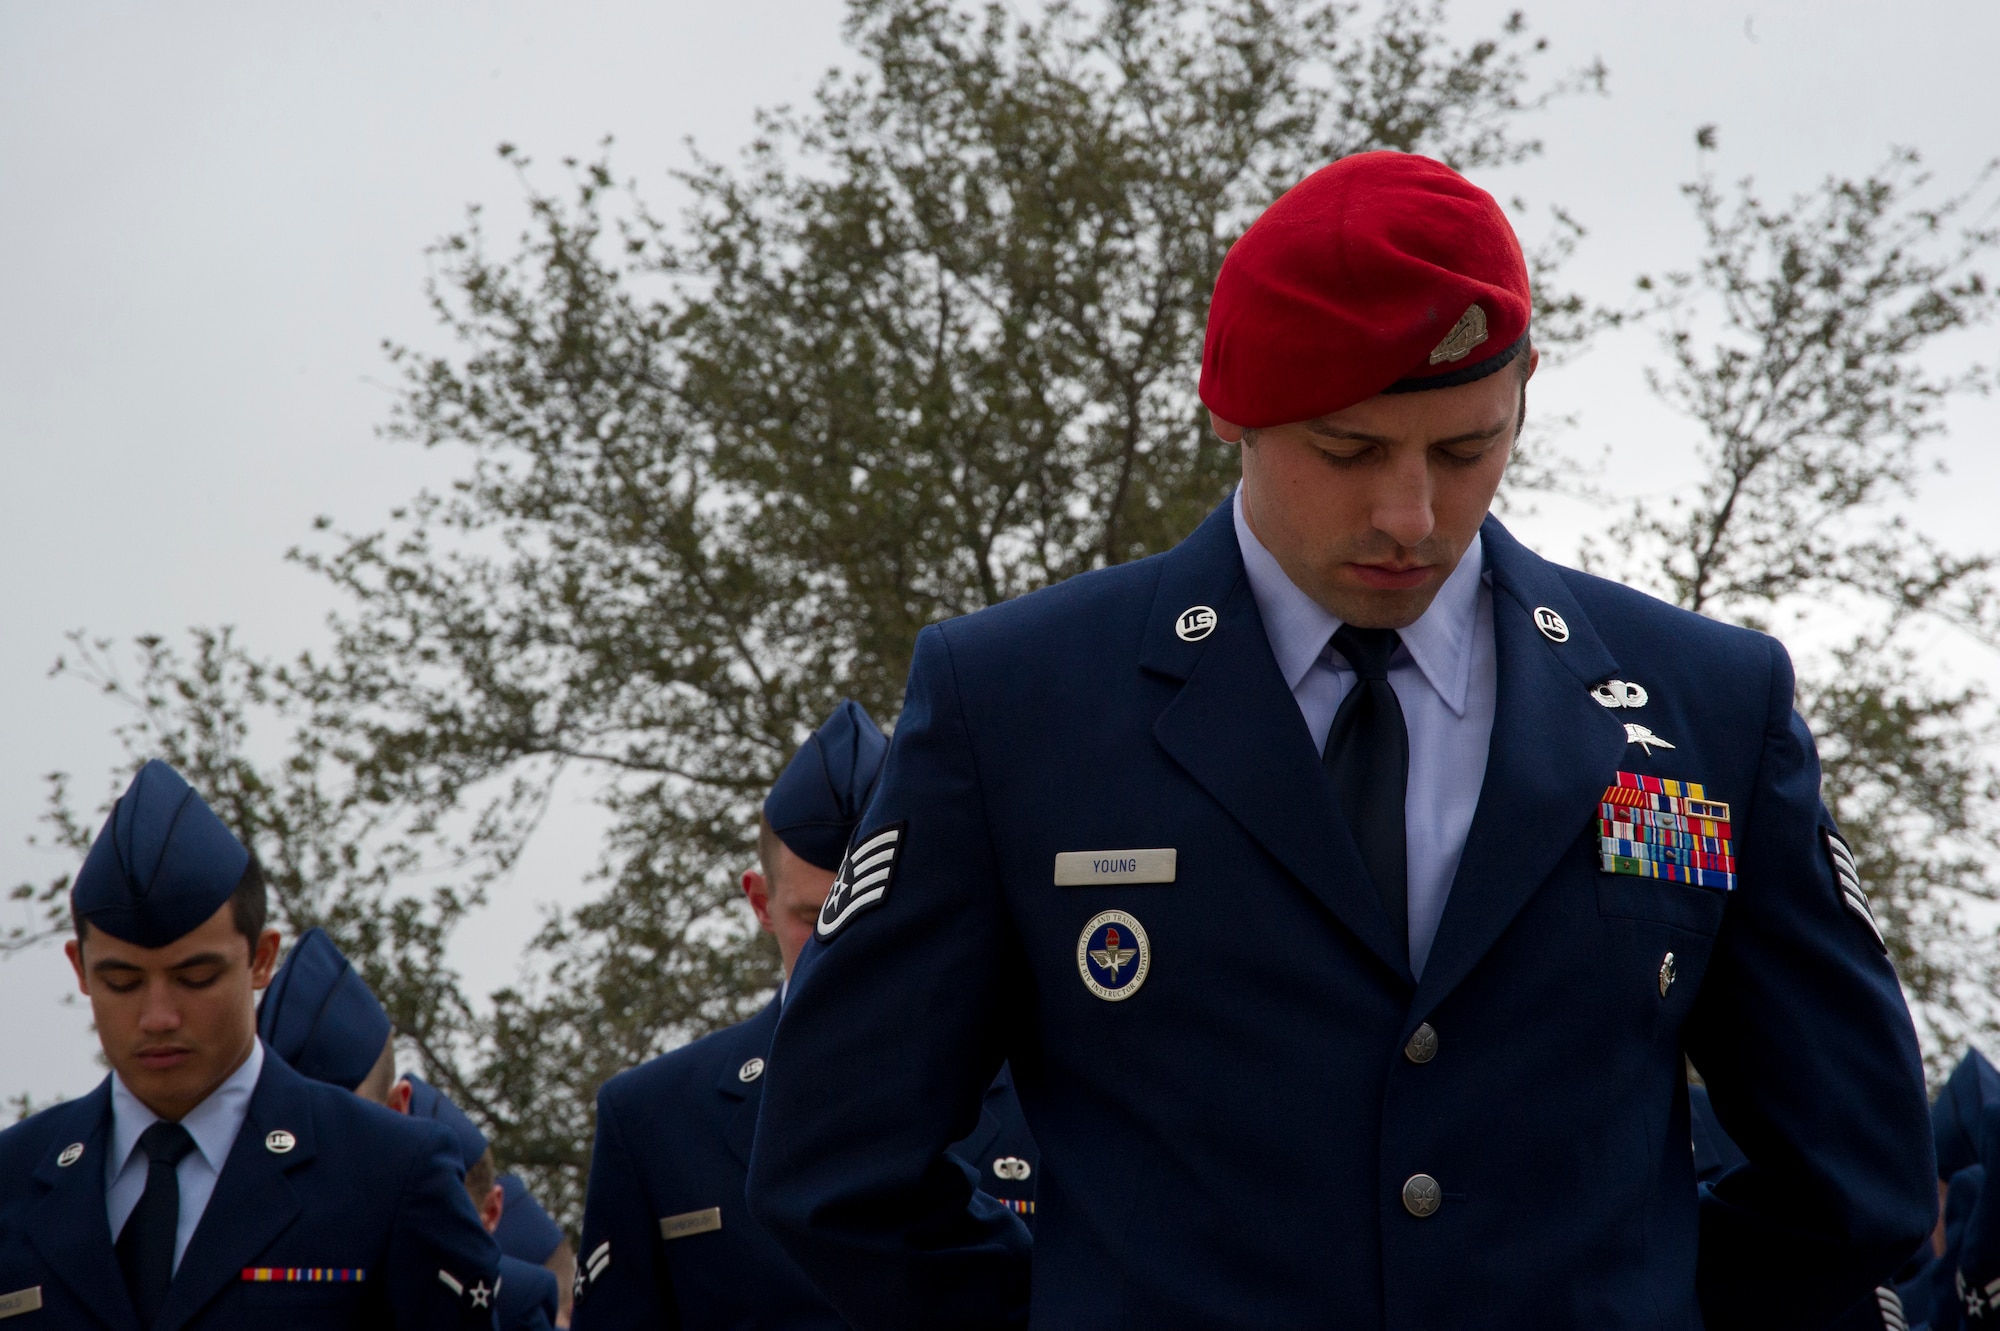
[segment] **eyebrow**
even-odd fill
[[[227,966],[229,957],[217,952],[205,952],[185,959],[165,968],[172,973],[205,966]],[[117,958],[105,958],[93,964],[91,970],[95,973],[103,973],[111,971],[140,971],[144,969],[132,962]]]
[[[1337,427],[1323,420],[1307,421],[1307,429],[1316,436],[1390,446],[1398,441],[1391,438]],[[1489,440],[1497,436],[1507,428],[1508,420],[1502,420],[1486,428],[1431,441],[1427,446],[1434,447]]]

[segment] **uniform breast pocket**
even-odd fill
[[[1717,889],[1642,877],[1600,873],[1596,886],[1599,914],[1604,917],[1645,921],[1668,925],[1710,937],[1719,930],[1729,894]]]

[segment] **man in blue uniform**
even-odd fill
[[[854,1327],[1046,1327],[1759,1328],[1823,1325],[1884,1282],[1930,1229],[1936,1203],[1917,1041],[1847,849],[1821,804],[1815,748],[1793,709],[1791,665],[1777,643],[1540,560],[1489,516],[1534,371],[1526,265],[1504,214],[1486,193],[1428,158],[1381,152],[1336,162],[1280,198],[1226,256],[1212,300],[1200,394],[1244,469],[1238,492],[1171,553],[1095,573],[921,633],[886,770],[800,964],[772,1050],[749,1185],[750,1206]],[[1032,1259],[1026,1234],[983,1213],[942,1158],[1007,1060],[1043,1154]],[[1692,1059],[1748,1164],[1696,1194],[1683,1058]]]
[[[491,1149],[479,1128],[435,1089],[413,1078],[395,1079],[391,1021],[372,992],[324,930],[313,927],[300,936],[273,977],[258,1012],[258,1032],[268,1049],[300,1072],[407,1115],[434,1120],[451,1132],[457,1171],[483,1227],[499,1241],[506,1214]],[[557,1277],[541,1265],[510,1254],[503,1240],[493,1297],[499,1331],[547,1331],[556,1321],[559,1309]]]
[[[267,927],[264,879],[255,859],[173,769],[157,761],[146,764],[113,809],[70,889],[77,936],[67,949],[112,1072],[96,1090],[0,1133],[0,1316],[19,1326],[112,1331],[179,1331],[183,1328],[491,1328],[497,1248],[479,1225],[453,1171],[449,1135],[434,1125],[413,1123],[299,1074],[267,1050],[256,1034],[254,994],[269,982],[280,939]]]
[[[1821,1331],[1911,1331],[1910,1313],[1899,1287],[1906,1281],[1921,1281],[1931,1252],[1927,1244],[1906,1260],[1894,1283],[1884,1283],[1851,1305],[1846,1313],[1822,1325]],[[1718,1123],[1705,1086],[1691,1085],[1688,1092],[1693,1140],[1693,1158],[1696,1179],[1701,1186],[1715,1185],[1730,1171],[1747,1164],[1746,1156]]]
[[[670,1052],[608,1082],[599,1094],[597,1131],[580,1248],[574,1319],[578,1331],[623,1331],[672,1326],[707,1331],[729,1328],[843,1328],[845,1323],[745,1210],[743,1190],[772,1034],[783,1002],[783,990],[757,1017]],[[849,838],[878,779],[887,742],[863,709],[849,700],[808,739],[775,783],[760,813],[759,870],[744,873],[743,887],[761,926],[775,936],[787,976],[811,932]],[[978,1204],[991,1218],[1033,1214],[1036,1154],[1009,1085],[1003,1078],[988,1088],[973,1135],[953,1147],[955,1175],[985,1189]]]
[[[487,1231],[496,1233],[504,1218],[504,1191],[499,1183],[493,1152],[482,1130],[448,1097],[417,1076],[406,1076],[397,1083],[402,1111],[414,1117],[432,1119],[447,1126],[457,1144],[463,1184]],[[502,1253],[495,1301],[499,1331],[551,1331],[559,1312],[559,1292],[554,1274],[540,1265]]]
[[[559,1304],[554,1325],[566,1329],[570,1324],[572,1286],[575,1273],[574,1249],[568,1237],[528,1189],[527,1184],[516,1174],[504,1173],[499,1176],[503,1207],[499,1223],[492,1231],[505,1256],[545,1268],[556,1280]]]

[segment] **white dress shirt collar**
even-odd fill
[[[262,1041],[258,1038],[243,1063],[180,1121],[209,1167],[219,1175],[246,1118],[249,1103],[261,1073],[265,1055]],[[125,1168],[144,1131],[160,1119],[113,1073],[112,1080],[112,1125],[109,1173],[113,1179]]]
[[[1297,587],[1250,527],[1243,508],[1243,488],[1239,485],[1232,501],[1234,525],[1247,576],[1277,662],[1288,687],[1296,691],[1309,670],[1325,655],[1330,638],[1343,622]],[[1482,539],[1478,532],[1422,617],[1399,632],[1401,643],[1434,691],[1456,716],[1464,717],[1473,663],[1473,645],[1483,567]]]

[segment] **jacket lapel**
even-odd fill
[[[155,1331],[178,1331],[231,1284],[302,1212],[302,1201],[286,1176],[311,1161],[317,1150],[308,1086],[302,1076],[268,1051],[243,1124],[169,1290]],[[281,1129],[292,1134],[296,1144],[288,1152],[274,1152],[265,1145],[268,1134]]]
[[[780,1011],[780,999],[774,998],[760,1013],[735,1027],[731,1033],[734,1037],[718,1074],[717,1092],[725,1103],[724,1135],[731,1152],[748,1169],[763,1084],[763,1074],[745,1083],[740,1072],[748,1060],[768,1058]]]
[[[110,1083],[108,1078],[88,1095],[49,1112],[56,1117],[53,1136],[33,1173],[35,1184],[48,1190],[36,1210],[28,1238],[56,1276],[112,1331],[140,1331],[116,1258],[107,1214],[105,1153],[110,1149]],[[63,1151],[73,1143],[83,1144],[82,1155],[66,1166],[58,1164]]]
[[[1555,568],[1522,547],[1491,517],[1481,529],[1487,564],[1493,576],[1493,614],[1497,661],[1496,711],[1483,785],[1464,849],[1413,1007],[1417,1013],[1431,1009],[1476,965],[1585,829],[1625,750],[1623,724],[1590,697],[1589,688],[1617,672],[1616,660],[1597,635]],[[1570,636],[1558,644],[1537,629],[1533,612],[1543,606],[1561,615]]]
[[[949,1148],[951,1152],[970,1165],[984,1178],[984,1162],[990,1150],[1001,1131],[1001,1123],[989,1106],[982,1105],[979,1121],[971,1134]]]
[[[1223,504],[1181,545],[1163,557],[1161,575],[1141,647],[1141,668],[1184,681],[1180,692],[1156,721],[1153,732],[1167,753],[1390,969],[1408,982],[1408,959],[1370,883],[1352,837],[1337,811],[1332,792],[1298,707],[1277,666],[1242,564],[1229,503]],[[1199,605],[1218,612],[1214,632],[1189,644],[1175,630],[1181,614]]]

